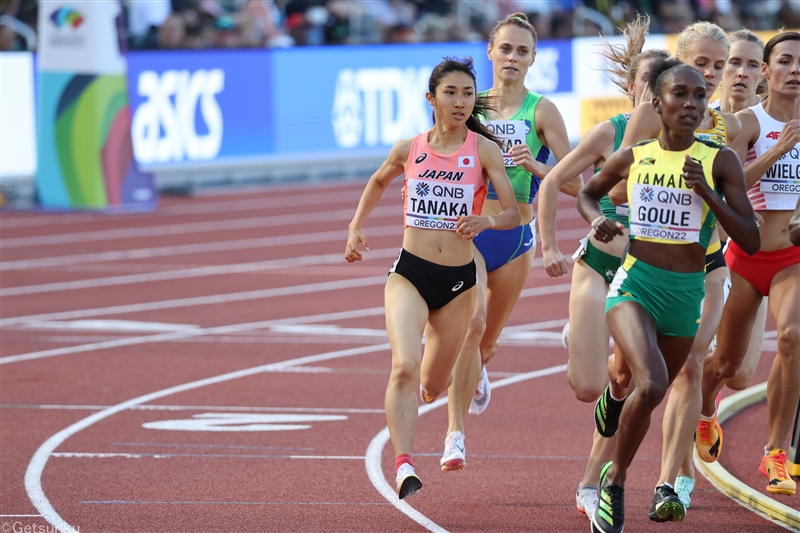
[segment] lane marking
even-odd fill
[[[800,531],[800,512],[754,489],[728,472],[719,462],[709,463],[702,461],[693,447],[693,462],[696,469],[700,471],[707,480],[720,491],[745,508],[791,531]],[[718,408],[718,422],[723,422],[745,408],[766,399],[767,382],[763,382],[736,393],[722,400]]]
[[[148,237],[159,237],[200,233],[249,229],[262,229],[268,227],[291,226],[307,227],[307,224],[326,223],[333,221],[350,220],[354,214],[352,208],[334,211],[242,218],[214,221],[195,222],[117,229],[86,231],[71,233],[52,234],[37,236],[0,239],[0,248],[4,249],[39,246],[69,244]],[[393,216],[398,214],[398,205],[388,207],[378,207],[369,215],[374,218]]]
[[[280,502],[260,502],[238,501],[139,501],[117,500],[90,500],[79,502],[82,504],[104,504],[127,505],[307,505],[311,506],[316,505],[340,505],[373,506],[388,506],[389,504],[382,502]],[[41,516],[39,515],[29,515],[32,516]]]
[[[199,413],[194,415],[189,419],[171,419],[148,422],[141,424],[143,428],[156,430],[179,431],[228,432],[242,432],[291,431],[309,429],[313,427],[309,422],[344,421],[350,418],[344,415],[335,415],[287,414],[283,413],[275,414],[212,413]]]
[[[151,458],[155,459],[178,458],[185,458],[189,457],[198,458],[267,459],[304,459],[327,460],[357,460],[362,461],[366,458],[363,456],[333,456],[311,455],[267,455],[245,454],[214,454],[186,453],[182,454],[178,453],[130,453],[108,452],[53,452],[50,457],[59,458],[87,458],[96,459],[119,458],[134,459]]]
[[[5,357],[0,358],[0,365],[49,357],[127,346],[165,341],[204,335],[211,335],[221,333],[230,333],[258,329],[272,325],[301,320],[312,321],[314,316],[270,320],[261,322],[248,323],[180,331],[135,337],[130,337],[95,343],[79,345]],[[315,315],[322,321],[336,319],[336,315],[349,318],[383,313],[383,308],[371,308],[362,313],[357,312],[346,312]],[[384,276],[380,278],[385,280]]]
[[[0,518],[13,518],[32,517],[41,517],[41,515],[37,514],[0,514]]]
[[[365,465],[368,476],[373,485],[386,500],[407,516],[430,531],[436,533],[448,533],[448,531],[437,524],[418,511],[404,500],[399,500],[395,488],[391,486],[384,476],[382,468],[382,450],[390,439],[388,425],[372,439],[367,449]],[[550,375],[566,371],[568,365],[564,364],[514,376],[492,383],[492,390],[527,380]],[[418,410],[418,417],[437,408],[447,404],[448,398],[444,397],[437,400],[430,404],[420,406]]]
[[[364,354],[390,350],[389,344],[385,343],[371,346],[349,349],[302,357],[236,371],[171,387],[137,397],[88,416],[53,435],[38,448],[27,467],[25,475],[25,485],[29,498],[44,519],[60,531],[66,533],[80,533],[77,529],[63,519],[55,510],[43,491],[41,480],[44,468],[49,458],[66,439],[102,420],[132,407],[175,394],[244,377],[248,377],[277,368],[307,364]]]
[[[157,212],[147,213],[153,219],[157,219],[174,216],[183,216],[223,212],[227,213],[239,211],[258,210],[267,210],[278,207],[315,206],[320,204],[350,201],[357,202],[362,187],[354,192],[309,194],[305,191],[298,191],[297,197],[291,195],[276,197],[267,192],[259,198],[242,200],[234,200],[199,202],[192,202],[192,204],[159,206]],[[69,224],[91,223],[100,220],[107,220],[108,216],[104,214],[82,214],[76,213],[62,216],[44,212],[43,216],[27,215],[13,219],[6,214],[0,216],[4,229],[42,226],[59,227]],[[134,220],[140,214],[132,214],[131,218],[121,218],[122,221]]]
[[[328,264],[344,264],[343,253],[330,254],[261,261],[226,265],[196,267],[139,274],[132,274],[26,286],[12,287],[0,289],[0,296],[4,297],[57,292],[66,290],[93,289],[103,287],[172,280],[178,280],[208,276],[251,273],[286,268],[295,268]],[[398,247],[370,251],[371,259],[378,259],[394,257],[398,255]]]
[[[384,414],[384,409],[331,408],[295,407],[215,406],[171,405],[138,405],[130,408],[130,410],[157,411],[241,411],[264,412],[286,411],[299,412],[338,413],[359,414]],[[0,409],[31,409],[54,410],[82,410],[99,411],[113,407],[105,405],[56,405],[50,404],[30,405],[1,404]],[[157,445],[172,446],[167,444],[152,444]],[[282,370],[272,370],[277,372]]]
[[[25,328],[51,330],[78,330],[123,331],[164,332],[190,330],[197,329],[201,326],[196,325],[119,320],[77,320],[73,321],[60,322],[50,321],[41,321],[29,322],[24,324]]]
[[[386,280],[386,275],[376,276],[342,281],[318,283],[281,288],[257,290],[169,300],[69,311],[55,312],[6,318],[0,319],[0,327],[7,327],[22,324],[29,321],[48,320],[66,320],[116,314],[122,314],[203,305],[207,305],[299,294],[329,290],[345,289],[380,284],[384,284]],[[520,298],[549,294],[569,292],[571,286],[570,282],[562,284],[525,289],[520,293]]]
[[[333,231],[310,233],[207,242],[122,250],[115,250],[68,255],[54,256],[0,262],[0,270],[7,271],[83,264],[129,260],[137,260],[193,254],[200,254],[224,251],[243,250],[336,241],[346,242],[346,229]],[[395,224],[370,228],[370,236],[402,235],[402,229]]]

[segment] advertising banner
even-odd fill
[[[2,52],[0,56],[0,126],[0,183],[13,178],[31,178],[36,172],[36,155],[34,89],[34,55],[29,52]]]
[[[431,109],[425,98],[431,71],[445,56],[473,56],[478,76],[478,90],[490,88],[492,76],[485,43],[448,43],[442,44],[308,47],[280,50],[161,51],[132,53],[129,57],[129,78],[133,114],[132,133],[135,157],[143,168],[151,169],[277,161],[305,161],[334,158],[341,159],[387,153],[395,141],[415,135],[431,126]]]
[[[130,114],[126,76],[126,63],[118,30],[122,23],[122,11],[120,2],[75,1],[70,3],[42,2],[39,9],[39,48],[38,165],[35,184],[42,207],[57,208],[128,209],[153,207],[157,200],[153,176],[139,172],[134,160],[130,132]]]

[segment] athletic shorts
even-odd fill
[[[498,230],[488,229],[483,231],[472,240],[485,260],[487,272],[491,272],[505,265],[534,247],[537,242],[532,227],[535,221],[509,230]]]
[[[405,278],[413,284],[427,304],[430,311],[440,309],[461,294],[477,284],[477,271],[474,259],[469,263],[461,266],[446,266],[437,264],[418,257],[401,248],[400,253],[390,269],[389,273],[396,273]]]
[[[770,251],[759,251],[750,256],[731,239],[726,249],[725,256],[729,269],[735,272],[747,281],[763,296],[768,296],[771,283],[776,274],[784,269],[800,262],[800,247],[792,246],[780,250]]]
[[[705,257],[705,271],[706,275],[719,268],[727,266],[724,255],[724,252],[722,247],[722,243],[718,241],[718,242],[710,246]]]
[[[618,270],[610,287],[606,301],[606,314],[613,306],[625,301],[634,301],[642,305],[655,324],[657,333],[664,336],[691,337],[696,336],[701,315],[701,306],[705,293],[705,272],[679,273],[664,270],[647,264],[628,254],[626,260]]]
[[[604,252],[597,248],[588,237],[580,241],[581,245],[572,257],[576,261],[580,259],[589,267],[597,272],[604,279],[607,284],[611,284],[616,273],[622,262],[621,258]]]

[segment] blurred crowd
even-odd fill
[[[497,20],[512,12],[525,12],[541,38],[567,38],[577,36],[610,35],[633,19],[636,12],[651,15],[651,33],[675,33],[696,20],[709,20],[729,31],[745,28],[753,30],[800,27],[800,0],[379,0],[122,0],[128,27],[128,42],[131,49],[241,48],[347,44],[484,41]],[[0,50],[35,50],[38,0],[0,0]]]

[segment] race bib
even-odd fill
[[[406,226],[419,228],[456,231],[457,216],[467,216],[472,214],[474,195],[474,184],[441,183],[433,181],[414,179],[407,179],[407,196]]]
[[[793,210],[797,204],[800,193],[800,144],[798,144],[771,166],[760,180],[760,191],[764,194],[767,210]]]
[[[511,155],[511,148],[516,145],[526,143],[526,135],[530,129],[529,123],[524,120],[490,120],[483,122],[491,132],[502,141],[502,148],[504,163],[505,167],[511,167],[516,166]]]
[[[577,262],[581,257],[587,253],[588,243],[589,236],[580,239],[578,249],[572,254],[572,259]]]
[[[630,233],[635,236],[668,241],[695,243],[699,242],[702,219],[703,202],[701,198],[690,190],[669,188],[655,185],[637,183],[632,185],[632,193],[630,215]]]
[[[628,217],[629,215],[629,207],[628,203],[623,203],[623,204],[616,206],[615,210],[616,214],[621,216]]]

